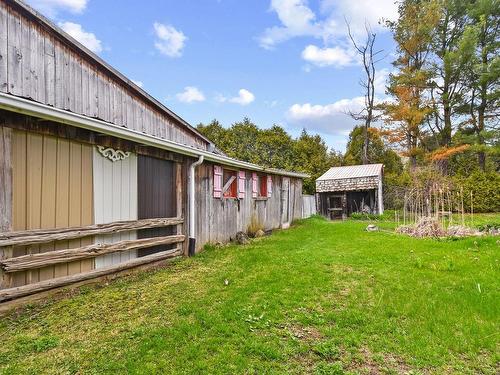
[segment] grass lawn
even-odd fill
[[[0,373],[81,373],[207,373],[306,373],[329,374],[358,373],[481,373],[494,374],[500,371],[499,341],[500,293],[499,238],[490,237],[453,240],[414,239],[386,231],[365,232],[366,221],[329,222],[319,218],[312,218],[245,246],[229,246],[209,248],[194,258],[181,260],[166,269],[138,274],[111,282],[108,286],[83,288],[72,297],[32,307],[17,315],[0,318]],[[395,225],[385,221],[379,225],[388,229]]]

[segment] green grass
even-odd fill
[[[0,319],[0,374],[91,373],[305,373],[328,374],[359,373],[493,373],[499,372],[500,265],[498,236],[453,240],[419,240],[385,231],[364,232],[367,223],[359,221],[329,222],[316,217],[300,222],[287,231],[281,231],[243,246],[212,247],[194,258],[180,260],[168,268],[119,279],[106,286],[83,288],[72,297],[29,308],[19,314]],[[394,223],[380,222],[381,227],[390,229]]]

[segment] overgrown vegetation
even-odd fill
[[[120,279],[102,287],[87,287],[69,298],[29,308],[0,320],[0,372],[4,374],[103,373],[314,373],[318,374],[395,373],[471,373],[498,374],[498,318],[500,311],[498,240],[492,237],[451,240],[416,239],[392,233],[395,223],[381,220],[377,225],[389,231],[365,232],[366,221],[331,222],[315,217],[296,224],[290,229],[256,240],[245,246],[210,247],[194,258],[182,259],[168,268]],[[483,222],[499,222],[499,215],[482,215]]]

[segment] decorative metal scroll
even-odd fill
[[[116,150],[112,148],[98,145],[97,148],[99,152],[103,157],[107,158],[113,162],[117,161],[122,160],[130,156],[130,152],[120,151],[122,150]]]

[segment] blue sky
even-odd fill
[[[377,35],[377,45],[388,57],[378,64],[377,96],[382,99],[385,78],[390,70],[390,56],[395,48],[389,32],[377,23],[381,17],[394,18],[397,10],[392,0],[195,0],[143,0],[139,2],[131,0],[29,0],[30,4],[131,79],[182,117],[194,125],[216,119],[226,126],[247,116],[261,127],[270,127],[275,123],[284,126],[294,137],[305,127],[309,132],[322,134],[331,148],[344,150],[347,134],[355,123],[343,113],[349,109],[356,110],[362,101],[362,90],[358,83],[363,72],[347,38],[344,17],[349,20],[356,38],[361,41],[364,37],[364,27],[367,23]]]

